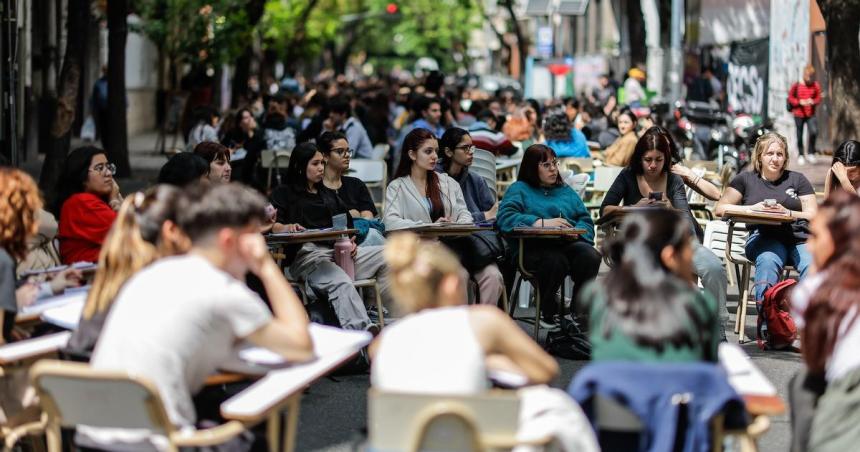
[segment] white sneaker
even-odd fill
[[[814,154],[809,154],[806,158],[809,164],[815,164],[817,163],[817,159]]]
[[[802,165],[801,166],[806,164],[806,160],[805,159],[803,155],[799,156],[797,161],[798,165]]]

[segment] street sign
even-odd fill
[[[553,52],[553,30],[551,26],[540,26],[537,31],[537,52],[539,56],[546,58],[551,57]]]

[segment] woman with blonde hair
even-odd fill
[[[464,272],[456,256],[439,242],[422,241],[413,233],[399,233],[388,239],[385,255],[390,274],[391,289],[397,306],[406,315],[395,324],[384,329],[371,348],[372,359],[371,382],[375,388],[385,391],[455,395],[477,394],[489,389],[488,371],[503,370],[520,374],[531,384],[545,385],[558,373],[558,366],[554,359],[532,341],[516,323],[498,308],[482,305],[467,305]],[[565,450],[589,451],[598,450],[590,426],[579,408],[563,392],[543,386],[521,389],[519,395],[522,401],[518,437],[525,440],[533,436],[552,435]]]
[[[771,132],[763,135],[757,140],[752,156],[753,171],[740,172],[730,183],[716,207],[716,215],[721,216],[728,212],[738,210],[772,212],[792,216],[794,221],[777,225],[748,225],[750,233],[745,247],[746,257],[755,262],[755,300],[761,302],[767,289],[777,283],[785,265],[793,264],[803,280],[812,259],[805,245],[809,234],[809,222],[815,215],[817,207],[814,189],[808,179],[801,173],[788,170],[787,140],[780,134]]]
[[[113,226],[107,236],[99,255],[97,271],[78,326],[69,341],[66,352],[75,357],[88,357],[94,348],[113,301],[127,280],[136,273],[160,257],[183,254],[190,248],[190,240],[176,225],[176,206],[181,194],[177,188],[167,185],[160,185],[143,192],[138,192],[124,200]]]

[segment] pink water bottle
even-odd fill
[[[335,242],[334,249],[334,260],[337,265],[342,268],[345,273],[353,280],[355,279],[355,263],[351,252],[353,246],[352,241],[345,235]]]

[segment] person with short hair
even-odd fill
[[[421,128],[431,131],[437,139],[443,135],[446,128],[441,124],[442,114],[441,99],[423,96],[415,102],[415,111],[419,113],[420,117],[412,123],[412,129]]]
[[[347,139],[351,146],[350,151],[355,154],[350,157],[363,158],[373,158],[373,146],[365,128],[359,119],[353,115],[352,106],[347,98],[340,97],[330,101],[329,108],[328,125],[332,131],[338,131],[346,135]]]
[[[807,162],[816,163],[815,150],[818,131],[817,120],[815,116],[816,108],[822,101],[822,91],[820,85],[814,78],[816,69],[811,65],[807,65],[804,69],[802,81],[791,84],[788,95],[788,104],[792,107],[791,111],[795,121],[798,152],[798,164],[803,165]],[[804,124],[808,133],[808,148],[804,143]]]
[[[209,169],[207,177],[210,183],[215,184],[230,183],[232,172],[232,168],[230,164],[230,150],[225,146],[217,142],[212,141],[208,141],[198,144],[194,149],[194,154],[200,156],[208,163]]]
[[[540,431],[540,436],[549,436],[566,451],[597,452],[598,446],[591,427],[581,410],[564,392],[545,386],[558,372],[558,364],[505,313],[492,307],[467,304],[463,270],[454,254],[438,242],[421,241],[414,233],[400,233],[389,240],[385,254],[392,276],[392,287],[397,305],[407,315],[384,330],[370,348],[372,356],[371,383],[376,390],[409,393],[448,395],[478,395],[486,392],[490,387],[488,372],[494,370],[502,370],[522,375],[532,385],[518,390],[517,394],[521,401],[517,437],[523,439]]]
[[[166,184],[182,188],[197,182],[209,182],[210,164],[202,157],[193,153],[177,153],[168,160],[162,167],[159,172],[157,180],[158,184]]]
[[[843,190],[850,193],[855,194],[860,186],[860,142],[853,140],[846,140],[838,146],[834,152],[830,170],[827,174],[825,181],[825,198],[835,191]]]
[[[123,199],[115,180],[116,166],[108,161],[104,150],[90,146],[74,149],[67,157],[59,184],[58,195],[54,211],[59,217],[58,235],[60,256],[63,264],[72,264],[76,262],[96,262],[102,244],[115,218]]]
[[[313,357],[313,345],[308,329],[308,318],[300,301],[269,254],[265,241],[259,231],[265,219],[265,200],[255,192],[238,184],[222,184],[210,187],[197,185],[186,191],[177,209],[178,226],[191,239],[191,250],[185,255],[162,258],[137,273],[124,284],[113,304],[93,353],[90,364],[93,369],[125,372],[147,379],[155,384],[163,401],[170,421],[180,429],[194,426],[198,418],[191,396],[203,388],[205,379],[235,354],[235,345],[242,340],[266,348],[292,362],[301,362]],[[76,440],[78,444],[103,450],[134,450],[163,447],[165,439],[155,432],[148,431],[78,426]],[[263,301],[244,284],[245,274],[249,271],[260,278],[268,296],[274,316]]]
[[[498,131],[498,119],[490,109],[480,110],[476,116],[476,121],[471,124],[467,129],[473,140],[474,145],[479,149],[487,150],[497,156],[510,156],[517,152],[517,148],[507,138],[502,132]]]
[[[729,210],[740,209],[778,213],[793,217],[794,221],[777,225],[747,225],[750,233],[745,246],[746,257],[755,263],[755,301],[761,302],[767,289],[779,282],[785,265],[791,264],[795,266],[801,279],[805,278],[812,259],[805,244],[809,235],[809,220],[815,216],[817,205],[814,188],[803,174],[789,170],[786,138],[773,131],[761,136],[756,142],[751,159],[754,170],[739,173],[730,183],[716,207],[716,214],[721,217]],[[775,200],[775,205],[765,204],[768,199]]]
[[[299,127],[291,118],[289,112],[289,103],[286,97],[282,95],[275,95],[270,98],[263,126],[264,129],[263,134],[266,144],[266,149],[271,150],[279,150],[292,151],[297,142],[297,131]]]
[[[607,277],[586,287],[582,294],[582,302],[590,311],[589,339],[592,345],[592,361],[611,361],[716,362],[719,340],[717,302],[697,289],[690,270],[693,258],[692,234],[682,213],[667,209],[655,209],[650,211],[626,216],[617,234],[603,245],[604,252],[614,264]]]
[[[558,160],[553,150],[546,145],[536,144],[529,147],[524,154],[517,181],[509,187],[499,207],[497,222],[502,233],[511,233],[518,227],[577,228],[586,231],[576,240],[537,239],[528,241],[524,247],[523,265],[537,277],[541,295],[541,312],[542,320],[548,328],[559,323],[560,307],[556,300],[556,294],[566,277],[570,276],[574,283],[572,300],[576,298],[586,283],[597,276],[602,256],[594,249],[594,225],[590,215],[583,202],[572,188],[564,183],[558,169]],[[511,242],[511,249],[516,250],[515,243]]]
[[[430,130],[418,127],[406,136],[401,153],[399,166],[386,190],[386,206],[383,219],[387,232],[434,223],[473,223],[474,219],[468,209],[459,185],[456,181],[447,175],[435,171],[439,153],[438,141]],[[453,247],[476,280],[479,288],[480,300],[482,304],[497,304],[502,294],[504,287],[503,278],[496,262],[474,261],[474,248],[470,247],[469,236],[445,240],[447,245]]]

